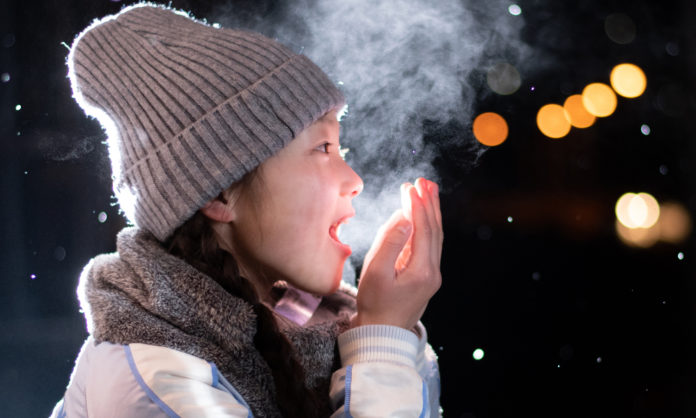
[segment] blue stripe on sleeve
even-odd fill
[[[226,391],[232,395],[236,399],[238,403],[245,407],[248,411],[248,418],[253,418],[253,413],[252,415],[251,409],[247,403],[238,391],[234,387],[225,377],[224,375],[219,373],[219,371],[216,366],[215,366],[218,371],[218,388],[222,390]]]
[[[352,379],[352,365],[349,365],[346,370],[345,385],[344,393],[345,391],[344,410],[347,418],[352,418],[350,411],[350,399]]]
[[[160,399],[147,385],[138,371],[134,361],[130,347],[128,345],[124,345],[124,349],[129,366],[134,377],[140,386],[145,392],[149,398],[165,412],[169,417],[176,418],[180,417]]]
[[[210,366],[211,366],[212,376],[212,385],[214,388],[218,388],[219,380],[219,374],[218,370],[216,366],[213,362],[209,362]]]
[[[425,418],[425,414],[428,408],[428,394],[427,387],[425,381],[423,381],[422,386],[423,407],[421,414],[419,418]]]
[[[62,404],[60,410],[58,414],[58,418],[66,418],[65,407],[65,402],[66,401],[62,400]]]

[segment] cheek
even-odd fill
[[[331,198],[331,183],[317,170],[309,169],[305,171],[297,171],[293,173],[288,173],[285,180],[274,185],[268,201],[272,209],[267,211],[277,217],[292,218],[299,222],[308,222],[312,220],[319,220],[322,216],[326,217],[327,211],[331,210],[336,197]]]
[[[328,242],[329,227],[337,215],[336,208],[339,196],[336,182],[329,168],[317,164],[305,163],[301,164],[269,167],[265,172],[263,184],[256,190],[257,206],[255,214],[262,236],[256,238],[256,250],[264,253],[265,257],[276,256],[284,261],[299,256],[299,252],[320,252]],[[247,228],[250,233],[255,232]]]

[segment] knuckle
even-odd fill
[[[420,276],[419,277],[421,282],[428,285],[432,283],[437,282],[439,281],[438,274],[438,272],[437,272],[432,269],[428,268],[428,269],[424,270]]]
[[[425,281],[429,289],[434,293],[441,287],[442,279],[441,274],[439,270],[430,270],[425,276]]]
[[[442,277],[439,273],[437,276],[437,278],[433,283],[435,291],[439,290],[442,284]]]

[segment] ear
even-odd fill
[[[211,220],[224,223],[228,223],[235,219],[235,215],[234,210],[229,203],[224,203],[218,196],[212,200],[208,202],[200,209],[203,214]]]

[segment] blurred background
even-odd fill
[[[379,208],[393,184],[423,175],[439,180],[446,239],[442,263],[443,285],[423,317],[431,343],[440,358],[443,409],[446,417],[564,416],[571,417],[684,417],[696,415],[694,243],[691,223],[696,209],[694,140],[696,48],[696,4],[690,1],[454,1],[396,0],[392,2],[300,0],[294,1],[180,1],[170,3],[210,22],[258,30],[310,56],[343,88],[351,108],[343,125],[342,142],[352,149],[346,158],[366,181],[365,193],[355,201],[359,214],[346,239],[357,249],[345,276],[352,281],[376,226],[388,214]],[[74,360],[87,331],[74,293],[80,271],[92,256],[115,250],[115,235],[126,223],[112,197],[106,137],[97,123],[86,117],[72,99],[65,61],[72,39],[95,18],[118,12],[128,1],[76,0],[22,2],[7,0],[0,11],[0,363],[0,401],[5,417],[47,416],[66,388]]]

